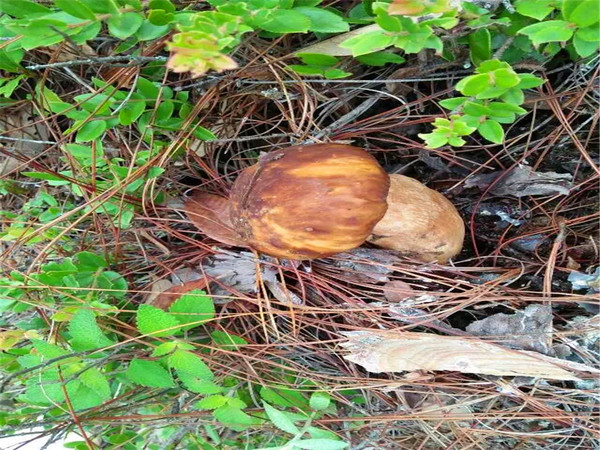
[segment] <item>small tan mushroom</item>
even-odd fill
[[[441,194],[425,186],[416,180],[402,175],[392,174],[390,178],[390,189],[387,199],[388,209],[382,220],[377,223],[368,241],[380,247],[397,251],[425,262],[437,261],[443,263],[461,251],[465,233],[464,223],[453,204]]]

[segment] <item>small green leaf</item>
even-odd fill
[[[519,84],[520,80],[519,76],[511,69],[499,69],[493,72],[494,82],[497,87],[506,88],[510,88],[515,86]]]
[[[203,410],[211,410],[216,409],[225,405],[228,403],[229,398],[222,395],[213,395],[205,398],[195,403],[196,407]]]
[[[482,28],[468,35],[469,43],[470,58],[474,65],[478,65],[482,62],[490,59],[491,55],[491,36],[489,30],[486,28]]]
[[[478,126],[478,131],[480,135],[489,141],[498,144],[502,143],[504,139],[504,131],[501,125],[497,121],[493,120],[487,120]]]
[[[576,7],[571,7],[563,11],[565,18],[571,22],[575,23],[578,27],[582,28],[590,26],[599,22],[600,20],[600,6],[598,0],[578,0]]]
[[[107,400],[111,398],[111,391],[109,383],[105,375],[102,374],[97,368],[91,367],[83,372],[79,377],[79,380],[86,386],[94,392],[103,400]]]
[[[339,62],[338,58],[329,55],[314,53],[297,53],[296,55],[304,64],[323,67],[329,67],[333,66]]]
[[[431,149],[442,147],[448,143],[448,137],[443,134],[439,133],[432,132],[432,133],[423,134],[423,133],[417,135],[426,142],[426,147]]]
[[[70,334],[69,342],[74,350],[79,351],[90,350],[111,345],[113,342],[107,338],[101,328],[98,326],[94,312],[88,309],[79,309],[74,315],[69,323],[68,330]]]
[[[78,143],[80,143],[92,141],[100,137],[106,131],[107,127],[107,122],[103,120],[93,120],[84,124],[77,132],[75,140]]]
[[[105,258],[103,257],[87,251],[82,251],[74,255],[79,264],[77,266],[80,271],[96,271],[99,269],[107,268],[108,264]]]
[[[149,9],[160,9],[170,13],[174,13],[176,11],[175,7],[171,1],[169,0],[150,0],[149,4],[148,5]]]
[[[310,21],[309,31],[324,33],[337,33],[346,32],[349,30],[349,26],[340,15],[326,9],[306,6],[302,6],[296,7],[291,10],[298,12],[304,16],[308,17]]]
[[[137,384],[148,387],[168,388],[176,386],[170,373],[166,370],[157,361],[144,360],[135,358],[130,363],[126,373],[125,373],[128,379]]]
[[[123,40],[134,34],[141,26],[145,18],[140,13],[132,12],[127,12],[125,13],[111,16],[108,21],[108,28],[111,35]]]
[[[302,439],[304,440],[294,441],[293,446],[300,449],[313,450],[339,450],[344,449],[349,447],[349,444],[342,441],[331,439]]]
[[[382,50],[393,44],[393,37],[385,33],[385,30],[376,30],[374,31],[368,32],[348,39],[341,43],[339,47],[350,49],[353,56],[358,56],[375,52],[376,51]]]
[[[394,53],[390,52],[381,51],[357,56],[357,60],[363,64],[371,66],[383,66],[389,63],[400,64],[405,62],[405,58],[401,56]]]
[[[145,110],[146,106],[146,102],[142,100],[130,100],[119,112],[119,123],[125,126],[130,125],[136,121],[141,115]]]
[[[150,11],[148,15],[148,19],[149,23],[155,26],[163,26],[167,25],[175,20],[175,14],[165,11],[161,9],[156,9]]]
[[[269,418],[275,426],[285,432],[290,433],[295,435],[299,433],[299,430],[294,423],[285,413],[274,408],[270,405],[263,401],[263,405],[267,414]]]
[[[572,37],[574,30],[569,22],[560,20],[549,20],[524,27],[517,33],[523,34],[529,37],[535,46],[548,42],[559,42],[566,41]]]
[[[483,91],[490,86],[490,78],[488,74],[485,73],[483,74],[472,75],[465,78],[458,82],[455,88],[459,91],[466,96],[472,96],[477,94]]]
[[[310,396],[309,404],[312,409],[316,411],[320,411],[324,410],[328,408],[331,402],[331,398],[329,394],[325,392],[315,392]]]
[[[534,18],[538,20],[542,20],[550,13],[554,10],[554,0],[516,0],[515,5],[516,11],[520,14],[525,16]]]
[[[52,12],[51,10],[41,4],[26,0],[2,0],[0,3],[0,11],[17,18],[30,18],[30,16],[38,14],[48,14]]]
[[[486,106],[480,103],[471,101],[467,101],[464,105],[463,110],[466,114],[478,117],[487,115],[491,114],[491,110]]]
[[[156,25],[151,23],[149,19],[145,20],[136,33],[135,36],[139,41],[144,41],[153,40],[165,35],[169,30],[169,25]],[[148,14],[151,15],[152,11]]]
[[[216,419],[225,426],[235,431],[243,431],[252,426],[257,424],[258,420],[250,416],[240,409],[229,405],[225,405],[215,410],[213,414]]]
[[[195,289],[183,295],[170,306],[169,311],[173,317],[183,325],[183,329],[190,329],[198,326],[205,322],[214,318],[215,310],[212,299],[202,290]]]
[[[23,175],[31,178],[43,180],[60,181],[64,181],[64,178],[58,176],[50,173],[40,172],[21,172],[21,175]]]
[[[230,334],[226,332],[219,330],[211,332],[211,337],[214,343],[224,348],[229,349],[237,350],[241,346],[248,345],[248,342],[244,339],[236,335]]]
[[[490,60],[482,62],[477,68],[476,71],[478,73],[486,73],[494,71],[500,69],[511,69],[511,67],[508,63],[494,59],[495,60]]]
[[[521,89],[527,89],[537,87],[544,84],[544,80],[532,74],[520,73],[518,75],[520,80],[516,87],[516,88]]]
[[[260,27],[265,30],[274,33],[300,33],[307,32],[311,26],[311,21],[308,17],[301,13],[293,10],[277,9],[272,11],[270,19],[265,22],[260,24]]]
[[[170,314],[160,309],[150,305],[143,304],[138,307],[136,317],[137,329],[143,334],[157,337],[162,336],[170,336],[179,331],[180,327],[178,327],[180,322]]]
[[[79,0],[54,0],[55,5],[62,10],[67,13],[73,16],[81,19],[92,20],[96,20],[96,15],[83,1]]]
[[[507,103],[511,103],[517,105],[523,104],[525,99],[522,91],[517,84],[517,87],[512,88],[508,90],[500,96],[500,99]]]
[[[590,26],[592,27],[581,28],[575,33],[581,40],[591,42],[596,42],[596,43],[600,41],[600,27],[596,26]]]
[[[350,72],[346,72],[342,70],[333,68],[335,69],[327,69],[323,71],[323,76],[328,79],[338,79],[347,77],[353,74]]]
[[[193,130],[193,135],[198,139],[205,141],[209,141],[217,139],[216,135],[211,131],[205,128],[200,126],[196,126]]]
[[[446,109],[451,110],[453,110],[464,104],[468,99],[468,97],[453,97],[455,98],[451,98],[440,101],[439,104]]]
[[[175,369],[178,375],[186,374],[190,375],[206,381],[213,381],[214,375],[208,366],[203,361],[200,357],[189,351],[178,349],[177,348],[169,357],[168,361],[171,368]]]
[[[581,38],[579,32],[582,30],[578,30],[575,34],[573,40],[573,44],[576,51],[580,56],[584,58],[590,56],[595,53],[596,53],[600,46],[600,42],[593,42],[587,41]]]

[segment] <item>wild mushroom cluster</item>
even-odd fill
[[[186,212],[191,221],[206,235],[224,244],[250,248],[270,256],[298,260],[321,258],[357,248],[366,241],[382,248],[395,250],[405,255],[427,262],[433,261],[444,262],[461,251],[464,235],[464,223],[452,203],[441,194],[408,177],[396,174],[388,175],[376,160],[363,149],[349,145],[333,144],[315,144],[290,147],[268,153],[254,165],[242,171],[234,183],[228,198],[204,192],[195,193],[186,204]]]

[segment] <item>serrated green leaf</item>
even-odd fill
[[[224,391],[225,389],[211,381],[202,378],[188,372],[182,372],[177,374],[179,379],[186,389],[194,393],[207,395],[212,394],[218,394]]]
[[[111,398],[111,392],[109,383],[105,375],[100,372],[97,368],[91,367],[83,372],[79,377],[79,380],[86,386],[99,396],[103,401],[107,400]]]
[[[273,33],[300,33],[307,32],[311,26],[311,20],[306,16],[297,11],[291,10],[278,9],[273,11],[269,19],[265,22],[260,24],[260,28]]]
[[[144,21],[144,17],[140,13],[134,12],[128,12],[111,16],[107,22],[109,31],[111,35],[123,40],[133,35],[141,26]]]
[[[202,399],[194,404],[196,407],[203,410],[211,410],[216,409],[225,405],[228,403],[229,398],[222,395],[213,395]]]
[[[176,349],[169,357],[168,362],[170,367],[176,370],[177,374],[180,375],[183,373],[194,376],[207,381],[211,381],[214,377],[214,375],[210,369],[200,357],[191,352],[179,349]]]
[[[212,299],[202,290],[195,289],[183,295],[179,298],[170,306],[169,311],[183,326],[183,329],[190,329],[200,325],[205,322],[214,318],[215,310]]]
[[[107,338],[102,330],[97,324],[95,315],[93,311],[86,309],[79,309],[74,315],[69,323],[68,330],[70,334],[69,342],[74,350],[79,351],[90,350],[111,345],[113,342]]]
[[[157,361],[145,360],[135,358],[131,361],[125,374],[129,380],[137,384],[148,387],[170,388],[176,386],[170,373],[161,366]]]
[[[85,123],[77,132],[75,140],[78,143],[90,142],[100,137],[106,131],[107,127],[107,122],[103,120],[92,120],[92,121]]]
[[[172,315],[160,309],[150,305],[143,304],[138,307],[136,318],[137,328],[142,334],[157,337],[171,336],[180,330],[179,326],[180,322]]]
[[[67,13],[73,16],[81,19],[92,20],[96,20],[96,15],[83,1],[79,0],[54,0],[55,5],[62,10]]]
[[[518,33],[526,35],[530,38],[534,45],[538,45],[549,42],[559,42],[566,41],[572,37],[574,30],[569,22],[560,20],[550,20],[530,25],[521,29]]]
[[[498,144],[502,143],[504,139],[504,131],[501,125],[497,121],[493,120],[487,120],[478,126],[478,131],[480,135],[489,141]]]
[[[249,344],[246,340],[236,335],[230,334],[226,332],[219,330],[211,332],[211,337],[214,343],[224,348],[236,350],[240,347]]]
[[[53,359],[62,356],[69,354],[67,350],[54,344],[49,343],[45,341],[37,339],[31,339],[33,346],[38,353],[43,356],[45,360],[49,359]]]
[[[347,32],[349,29],[349,25],[344,21],[343,17],[331,11],[321,8],[305,6],[298,7],[294,7],[292,11],[298,12],[310,19],[310,25],[308,29],[310,31],[324,33],[336,33]]]
[[[394,53],[390,52],[381,51],[358,56],[356,59],[363,64],[371,66],[383,66],[389,63],[400,64],[405,62],[405,58],[401,56]]]
[[[225,426],[235,431],[243,431],[253,425],[257,424],[258,420],[250,416],[238,408],[226,405],[216,409],[213,413],[214,417]]]
[[[267,403],[263,401],[263,405],[266,413],[269,418],[275,426],[285,432],[290,433],[295,435],[299,433],[299,429],[295,425],[293,421],[283,412],[276,409]]]
[[[316,411],[321,411],[327,409],[331,403],[331,397],[328,393],[324,392],[315,392],[310,396],[309,404],[312,409]]]

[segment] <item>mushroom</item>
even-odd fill
[[[335,144],[316,144],[301,146],[295,146],[272,152],[261,158],[258,163],[244,170],[234,182],[229,200],[212,194],[201,193],[193,197],[186,205],[186,212],[195,225],[212,238],[228,244],[246,246],[271,256],[300,260],[324,257],[356,248],[368,238],[377,222],[383,218],[387,208],[386,199],[389,187],[389,177],[376,160],[364,150],[354,146]]]
[[[203,192],[195,194],[186,204],[186,212],[191,221],[209,237],[226,244],[251,248],[271,256],[299,260],[326,257],[356,248],[367,240],[377,246],[398,251],[421,260],[444,262],[460,251],[464,235],[464,225],[454,206],[444,197],[415,180],[399,175],[388,176],[375,159],[361,148],[338,144],[316,144],[301,146],[295,146],[272,152],[260,158],[258,163],[242,171],[234,183],[229,198]]]
[[[425,186],[416,180],[402,175],[392,174],[390,178],[390,189],[387,200],[388,204],[388,209],[384,217],[375,227],[368,241],[376,246],[397,251],[425,262],[437,261],[443,263],[460,252],[462,247],[465,232],[464,223],[453,204],[440,193]]]

